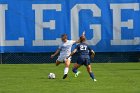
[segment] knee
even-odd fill
[[[70,66],[70,62],[68,61],[65,62],[65,67],[69,67]]]
[[[64,66],[69,68],[69,64],[67,64]]]
[[[87,70],[89,73],[92,72],[91,68],[89,67],[87,67]]]

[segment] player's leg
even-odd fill
[[[73,69],[71,70],[75,73],[79,72],[78,71],[78,68],[82,65],[80,65],[77,63],[75,63]]]
[[[90,59],[85,59],[84,61],[84,65],[85,65],[90,76],[95,82],[96,80],[94,76],[94,72],[93,74],[92,69],[90,63]]]
[[[91,78],[95,81],[96,81],[95,76],[94,78],[94,73],[92,72],[91,65],[90,64],[86,66],[88,72]]]
[[[78,62],[74,64],[73,71],[75,73],[75,77],[79,77],[78,76],[81,72],[77,70],[82,64],[83,66],[83,62],[84,62],[82,58],[80,57],[78,57],[77,61]]]
[[[57,60],[56,61],[56,66],[57,66],[61,63],[63,62],[63,57],[59,56]]]
[[[94,79],[94,75],[91,69],[91,65],[87,65],[86,67],[89,74],[92,79]]]
[[[64,80],[67,76],[69,70],[70,62],[72,60],[68,59],[63,60],[65,61],[65,63],[64,74],[63,78]]]
[[[71,70],[75,73],[75,77],[79,77],[77,76],[82,72],[78,71],[78,69],[81,65],[77,63],[75,63],[73,69]]]

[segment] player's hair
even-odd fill
[[[82,43],[86,41],[86,37],[85,36],[81,36],[80,39],[80,43]]]
[[[63,37],[67,39],[67,34],[62,34],[61,37],[62,39]]]

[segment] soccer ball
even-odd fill
[[[55,79],[55,74],[53,73],[49,73],[48,78],[49,79]]]

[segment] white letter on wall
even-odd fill
[[[43,28],[50,28],[50,30],[54,30],[55,28],[55,20],[50,20],[50,22],[43,22],[43,11],[46,10],[52,10],[61,11],[61,4],[33,4],[32,7],[33,10],[34,8],[35,12],[35,24],[36,22],[35,27],[35,40],[33,42],[33,46],[55,46],[59,45],[60,41],[61,43],[60,38],[58,38],[55,40],[44,40],[43,37]]]
[[[122,32],[121,27],[128,27],[128,29],[133,29],[133,21],[134,20],[130,19],[126,22],[122,22],[121,19],[121,10],[124,9],[134,9],[134,11],[138,11],[139,9],[139,4],[137,3],[132,3],[130,4],[111,4],[110,7],[113,11],[113,40],[111,40],[111,45],[136,45],[140,43],[140,38],[138,37],[134,37],[134,40],[121,40],[121,30]]]
[[[71,13],[71,38],[75,40],[78,40],[79,34],[79,12],[84,9],[85,11],[85,9],[90,10],[93,12],[94,10],[94,12],[93,16],[96,17],[101,17],[101,11],[96,4],[77,4],[72,8]],[[99,24],[90,24],[89,28],[92,29],[94,29],[94,34],[93,32],[94,36],[91,40],[87,40],[88,44],[91,45],[96,45],[101,39],[101,25]]]
[[[24,46],[24,38],[18,38],[18,40],[6,40],[6,34],[5,23],[6,25],[5,18],[5,12],[8,8],[8,5],[6,4],[0,4],[0,46]]]

